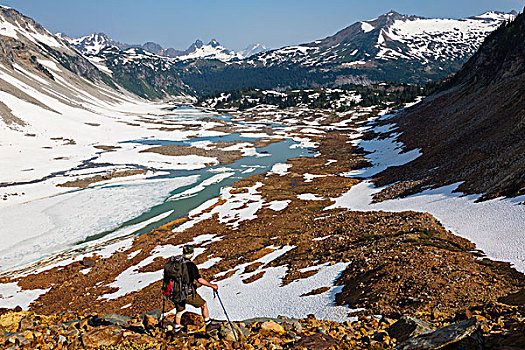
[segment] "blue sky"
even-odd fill
[[[525,0],[443,0],[437,1],[403,0],[394,1],[380,0],[197,0],[189,1],[163,0],[0,0],[0,4],[12,7],[33,18],[53,32],[63,32],[71,36],[80,36],[95,32],[104,32],[119,41],[129,43],[157,42],[163,46],[184,49],[197,39],[207,42],[214,37],[228,48],[239,50],[252,43],[261,42],[272,48],[312,41],[332,34],[357,21],[370,19],[392,10],[402,13],[430,17],[462,18],[492,10],[508,11],[515,10],[522,12]]]

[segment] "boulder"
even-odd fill
[[[231,327],[229,323],[224,323],[220,325],[219,333],[220,337],[228,341],[232,342],[236,341]],[[251,333],[242,323],[232,323],[234,330],[239,341],[247,339]]]
[[[86,267],[91,267],[95,265],[96,261],[95,259],[87,257],[84,257],[82,261],[81,262],[82,265]]]
[[[431,324],[412,317],[404,316],[402,318],[386,329],[390,337],[397,339],[398,342],[402,342],[417,335],[431,330]]]
[[[330,335],[317,333],[315,334],[303,337],[297,342],[294,345],[293,349],[298,349],[305,348],[315,350],[322,350],[327,349],[333,346],[338,346],[338,341]]]
[[[33,321],[30,316],[27,316],[20,320],[18,330],[19,332],[23,332],[27,330],[33,329],[34,327],[38,325],[38,322]]]
[[[18,337],[23,337],[21,332],[6,332],[4,336],[5,342],[6,343],[15,344]]]
[[[162,314],[161,310],[152,310],[140,316],[140,319],[143,319],[146,315],[150,315],[153,316],[158,322],[161,318]]]
[[[374,334],[373,333],[372,339],[376,341],[383,341],[390,336],[389,335],[386,331],[380,331]]]
[[[454,319],[455,322],[458,322],[473,317],[473,313],[468,309],[464,309],[457,312],[456,313]]]
[[[97,348],[103,346],[113,346],[117,344],[122,341],[123,337],[123,332],[120,328],[113,326],[98,328],[87,333],[82,336],[82,342],[85,348]]]
[[[286,331],[290,332],[292,331],[296,333],[301,333],[303,330],[301,323],[295,320],[288,320],[286,321],[281,323]]]
[[[282,350],[283,348],[282,346],[273,342],[270,342],[267,347],[268,349],[269,350]]]
[[[111,325],[122,326],[128,323],[129,320],[131,320],[131,317],[119,315],[114,313],[110,313],[112,314],[107,314],[103,315],[100,319],[103,321],[102,324],[107,325]]]
[[[248,338],[251,334],[250,330],[248,329],[244,323],[240,322],[238,323],[233,323],[234,325],[234,329],[236,329],[244,338]]]
[[[499,298],[498,301],[505,304],[510,305],[516,306],[525,305],[525,288],[522,288],[517,292],[509,294],[505,296]]]
[[[219,334],[220,329],[216,328],[213,329],[207,330],[206,331],[207,335],[212,339],[217,340],[219,340],[220,336]]]
[[[152,315],[146,314],[143,319],[143,322],[142,322],[145,329],[148,329],[153,328],[157,325],[157,321]]]
[[[58,335],[58,337],[56,339],[56,343],[62,345],[67,344],[67,339],[66,337],[62,335]]]
[[[303,327],[301,323],[297,321],[293,321],[292,324],[292,328],[294,332],[298,333],[302,333],[303,331]]]
[[[24,347],[22,346],[28,347],[31,343],[31,339],[25,337],[23,333],[17,332],[6,332],[5,335],[5,339],[4,343],[0,344],[1,345],[13,345],[17,347]]]
[[[169,331],[173,330],[175,323],[164,318],[163,320],[159,322],[159,326],[163,329]],[[132,329],[130,330],[137,332],[136,330]]]
[[[182,315],[181,320],[181,325],[186,327],[191,326],[195,327],[200,328],[204,326],[204,322],[202,316],[192,312],[186,312]]]
[[[234,342],[236,341],[235,336],[232,330],[228,324],[225,324],[220,328],[219,333],[220,337],[225,340],[232,342]],[[240,341],[239,335],[238,333],[237,336]]]
[[[449,350],[470,349],[483,349],[484,347],[482,333],[480,329],[480,323],[476,317],[472,317],[472,318],[440,328],[434,331],[425,333],[407,340],[397,346],[396,349],[404,350],[415,349],[423,350],[430,349],[445,349]]]
[[[32,340],[27,338],[22,337],[18,337],[16,340],[16,341],[15,345],[22,348],[30,348],[32,344]]]
[[[158,343],[157,339],[153,337],[145,335],[134,335],[129,337],[128,338],[127,336],[126,341],[132,341],[134,345],[141,345],[152,346]]]
[[[264,335],[273,335],[278,334],[276,335],[281,335],[285,333],[285,329],[279,324],[274,321],[271,321],[273,320],[262,323],[261,326],[260,333]]]

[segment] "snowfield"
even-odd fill
[[[2,208],[0,212],[0,221],[3,225],[0,229],[0,236],[3,242],[0,252],[0,269],[4,270],[9,267],[16,266],[36,260],[41,257],[61,251],[74,245],[90,236],[117,228],[121,224],[138,216],[152,207],[163,202],[174,189],[196,183],[199,177],[191,176],[180,178],[161,180],[137,180],[128,184],[95,186],[81,191],[74,191],[41,199]]]
[[[375,188],[370,181],[365,181],[352,187],[348,192],[337,198],[331,198],[335,203],[325,209],[338,208],[345,208],[351,210],[375,210],[398,211],[412,210],[430,213],[443,223],[445,227],[454,233],[470,240],[490,258],[511,263],[518,271],[525,272],[525,206],[517,204],[524,198],[506,199],[495,199],[478,203],[474,202],[481,195],[465,195],[459,192],[454,192],[459,183],[439,188],[427,190],[421,193],[400,199],[395,199],[373,204],[371,203],[373,194],[379,192],[383,188]],[[420,150],[412,150],[408,152],[401,152],[402,144],[397,141],[397,135],[380,139],[378,138],[371,140],[356,140],[356,144],[364,148],[365,152],[371,152],[367,157],[373,162],[371,167],[350,172],[343,175],[354,177],[370,177],[390,166],[402,165],[411,161],[420,155]],[[376,127],[373,131],[379,133],[393,130],[391,126]],[[388,115],[381,117],[387,119]]]

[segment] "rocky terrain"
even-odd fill
[[[522,300],[518,307],[511,302],[492,304],[471,310],[466,309],[450,318],[439,321],[427,322],[406,315],[398,319],[382,317],[360,317],[356,321],[342,323],[318,320],[311,314],[306,319],[274,318],[254,318],[229,324],[224,321],[216,321],[205,329],[201,316],[188,312],[183,315],[182,322],[184,330],[181,334],[173,334],[173,314],[162,318],[160,310],[154,310],[141,315],[125,316],[116,314],[78,313],[70,311],[49,315],[41,315],[16,309],[0,311],[0,345],[5,349],[79,349],[165,349],[310,349],[314,350],[333,349],[438,349],[518,349],[525,341],[523,315],[524,309]]]
[[[525,194],[525,160],[523,156],[525,149],[525,68],[525,18],[522,13],[512,22],[501,27],[487,38],[477,53],[449,80],[442,83],[442,90],[405,112],[398,115],[394,120],[402,133],[401,139],[408,149],[421,148],[424,155],[406,165],[389,169],[381,174],[377,183],[381,185],[397,182],[397,187],[412,181],[411,186],[394,190],[399,196],[416,192],[429,185],[439,185],[463,182],[458,190],[468,193],[484,193],[484,199],[506,196],[513,197]]]
[[[46,289],[45,293],[30,304],[30,311],[38,315],[35,320],[62,319],[57,327],[37,326],[21,329],[12,322],[5,336],[6,343],[33,346],[33,341],[68,344],[73,348],[80,345],[153,348],[163,346],[178,348],[204,346],[214,348],[238,347],[224,322],[208,335],[192,334],[171,340],[169,330],[154,329],[155,320],[142,321],[137,315],[162,308],[159,279],[143,285],[141,279],[162,269],[166,256],[158,253],[191,241],[201,253],[195,259],[205,277],[223,284],[238,275],[245,287],[261,282],[276,269],[284,267],[281,288],[321,275],[326,267],[343,266],[334,284],[341,287],[335,297],[336,304],[346,306],[350,316],[357,317],[357,321],[342,323],[306,319],[282,322],[282,329],[267,320],[237,322],[243,348],[277,349],[283,347],[316,349],[333,348],[415,348],[437,348],[435,341],[452,342],[450,333],[455,333],[457,345],[484,342],[489,349],[501,344],[519,345],[521,341],[524,276],[505,263],[487,260],[472,243],[449,232],[430,214],[415,212],[365,212],[330,209],[331,200],[357,184],[359,180],[337,175],[345,171],[366,167],[368,163],[360,149],[347,142],[349,133],[370,117],[370,111],[350,121],[344,116],[320,117],[319,111],[304,115],[304,122],[318,121],[320,128],[346,121],[341,129],[309,137],[317,144],[318,157],[293,159],[287,162],[286,170],[251,176],[239,181],[213,203],[188,217],[167,224],[134,239],[131,245],[109,256],[87,253],[67,264],[29,270],[14,279],[6,278],[1,282],[16,283],[23,290]],[[423,326],[419,331],[448,327],[435,335],[413,338],[412,330],[403,335],[384,330],[403,316],[416,317]],[[257,108],[232,113],[235,118],[248,118],[254,121],[269,118],[266,110]],[[312,284],[299,298],[309,298],[332,291],[334,287],[330,284]],[[140,277],[127,293],[121,291],[127,286],[108,283],[118,279],[134,270]],[[236,212],[248,209],[262,199],[264,204],[250,220],[240,219]],[[280,111],[282,119],[299,114],[297,107]],[[193,316],[190,331],[200,328]],[[114,320],[103,322],[104,318],[124,320],[116,325]],[[17,314],[18,320],[28,314]],[[69,313],[58,315],[66,309]]]

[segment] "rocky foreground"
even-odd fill
[[[288,349],[483,349],[521,349],[525,343],[524,294],[520,293],[497,303],[491,303],[475,309],[467,309],[439,322],[426,322],[406,315],[396,320],[384,317],[361,316],[355,321],[342,323],[318,320],[312,314],[301,320],[282,317],[274,319],[258,318],[232,323],[236,338],[228,322],[216,321],[206,331],[201,316],[188,312],[183,315],[184,332],[178,335],[172,334],[174,315],[169,315],[160,321],[161,312],[157,310],[138,316],[131,317],[114,314],[81,314],[70,311],[45,316],[17,309],[0,309],[0,345],[2,349],[77,349],[81,348],[96,349]]]

